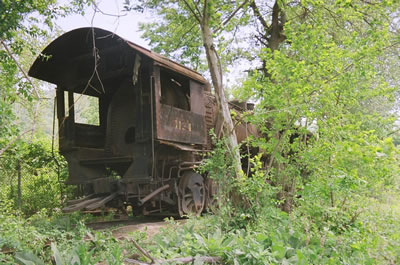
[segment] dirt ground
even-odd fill
[[[113,237],[117,239],[117,240],[125,238],[129,238],[132,237],[132,233],[138,231],[145,231],[147,235],[148,238],[151,238],[158,233],[159,233],[160,229],[168,224],[167,222],[161,221],[159,222],[152,222],[136,224],[122,226],[117,228],[114,230],[112,232]],[[185,221],[186,220],[178,220],[177,222],[181,223]]]
[[[146,231],[148,238],[150,238],[157,234],[160,230],[160,228],[166,225],[168,223],[162,222],[155,222],[153,223],[146,223],[140,224],[128,225],[117,228],[116,229],[112,231],[113,237],[117,239],[127,238],[131,237],[131,233],[132,233],[136,231]]]

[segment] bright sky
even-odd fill
[[[124,38],[147,48],[149,48],[145,40],[141,39],[138,30],[138,21],[148,22],[152,18],[150,18],[144,14],[139,13],[135,11],[125,12],[123,10],[123,0],[104,0],[100,1],[96,1],[98,4],[98,8],[104,13],[111,14],[112,16],[107,15],[97,12],[93,18],[94,13],[94,8],[90,7],[86,9],[85,16],[77,15],[67,16],[67,17],[58,19],[56,23],[66,32],[81,27],[90,27],[92,19],[93,19],[93,26],[105,29],[111,31]],[[58,2],[62,3],[69,2],[66,0],[61,0]],[[116,16],[120,15],[120,17]]]

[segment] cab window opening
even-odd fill
[[[169,72],[165,70],[160,70],[161,96],[161,100],[160,98],[161,103],[167,105],[184,110],[189,111],[191,110],[190,103],[190,84],[189,79],[177,74]]]
[[[74,93],[73,97],[74,101],[74,119],[75,123],[91,125],[95,126],[99,126],[100,124],[99,98],[97,97],[80,94]]]

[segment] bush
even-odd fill
[[[67,175],[66,163],[62,157],[56,153],[54,158],[51,151],[51,147],[47,142],[37,140],[31,143],[27,143],[23,141],[19,141],[14,149],[8,150],[4,153],[0,159],[0,183],[2,184],[0,188],[0,200],[10,200],[14,209],[18,209],[18,191],[17,187],[18,171],[21,173],[21,206],[20,210],[28,217],[44,208],[49,209],[60,208],[62,203],[63,197],[67,193],[71,192],[71,188],[67,188],[63,183]]]
[[[0,205],[0,264],[38,264],[50,264],[53,260],[57,265],[66,264],[94,264],[100,261],[107,261],[107,264],[122,264],[122,248],[117,241],[113,239],[110,232],[94,232],[87,228],[83,223],[84,217],[78,213],[66,215],[59,213],[52,213],[51,218],[46,210],[40,211],[28,218],[24,218],[21,212],[12,210],[12,202],[6,202],[2,201]]]

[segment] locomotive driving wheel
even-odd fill
[[[199,215],[203,210],[205,205],[206,195],[206,191],[203,177],[199,174],[193,171],[186,171],[180,179],[179,184],[179,192],[178,203],[179,213],[181,216],[186,215]]]

